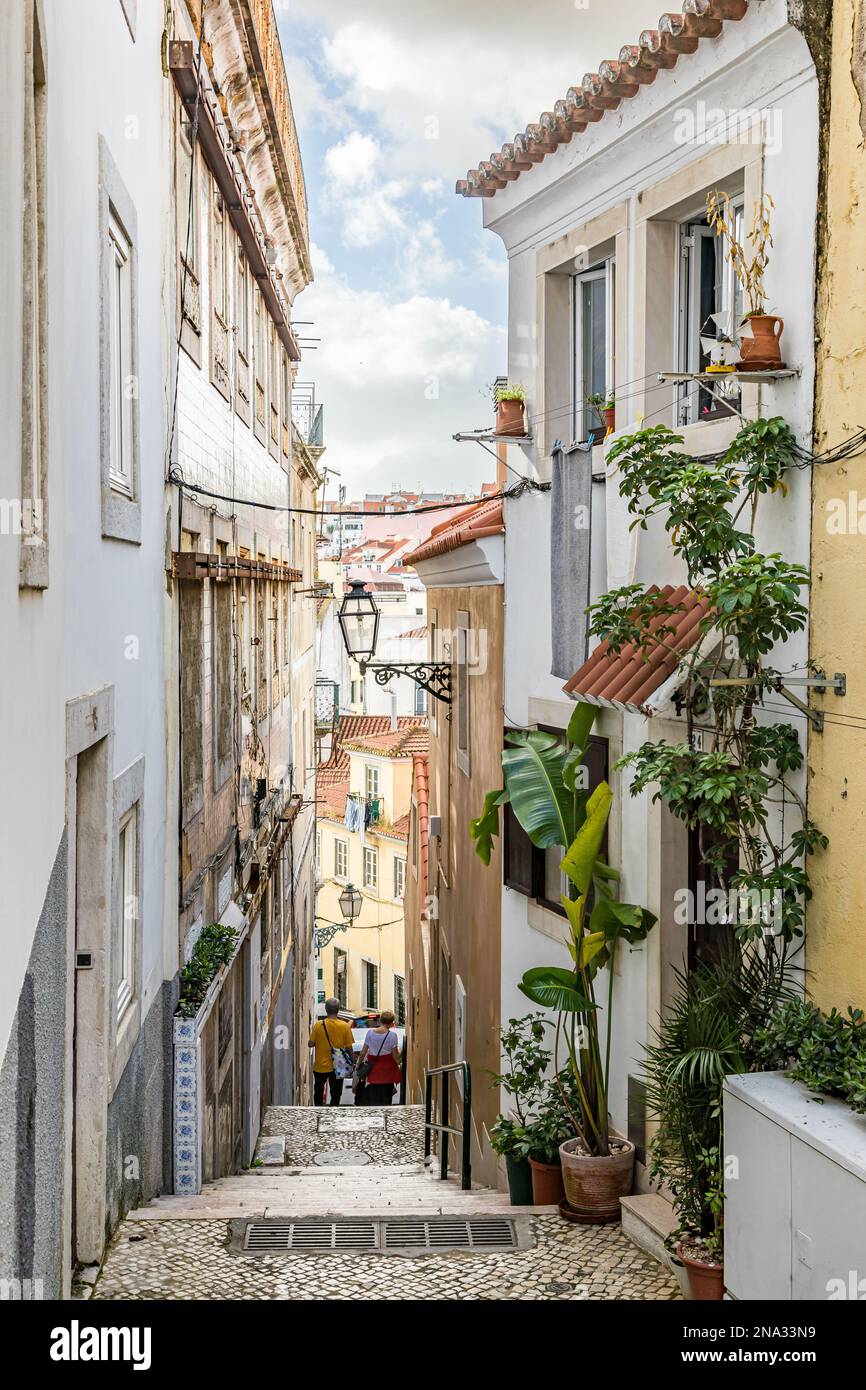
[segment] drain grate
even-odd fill
[[[244,1223],[243,1237],[240,1247],[246,1253],[302,1251],[372,1251],[409,1254],[448,1250],[493,1251],[523,1248],[524,1242],[519,1240],[513,1219],[488,1216],[462,1218],[443,1216],[422,1218],[410,1217],[360,1220],[307,1218],[299,1220],[275,1220]]]
[[[475,1218],[463,1219],[443,1217],[431,1219],[409,1218],[388,1220],[382,1223],[383,1249],[390,1250],[422,1249],[427,1250],[456,1249],[509,1249],[515,1247],[515,1235],[512,1222],[505,1218]]]
[[[316,1220],[256,1222],[247,1225],[243,1248],[247,1251],[334,1250],[374,1250],[378,1248],[378,1224],[372,1221],[328,1220]]]

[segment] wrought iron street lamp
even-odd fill
[[[349,882],[339,895],[338,901],[342,915],[347,922],[354,921],[360,914],[363,901],[361,893]]]
[[[370,668],[377,683],[383,686],[393,677],[405,675],[437,699],[447,704],[451,704],[451,663],[437,662],[416,663],[386,660],[373,662],[377,643],[380,614],[372,595],[367,593],[363,581],[354,580],[344,597],[338,615],[345,647],[349,657],[356,661],[363,675]]]
[[[344,932],[349,930],[352,922],[360,915],[363,903],[362,894],[349,882],[340,893],[338,899],[340,910],[344,918],[343,923],[326,922],[326,924],[315,928],[315,941],[316,949],[320,950],[327,946],[338,932]]]
[[[344,642],[348,655],[359,663],[363,672],[368,661],[374,655],[377,641],[380,615],[372,595],[366,592],[363,581],[352,581],[349,591],[344,595],[338,616]]]

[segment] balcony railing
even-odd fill
[[[323,405],[315,400],[315,388],[313,383],[295,382],[292,388],[292,419],[304,443],[313,448],[324,448],[323,425]]]

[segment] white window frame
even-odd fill
[[[393,979],[393,1009],[397,1026],[406,1027],[406,983],[405,976],[400,975],[395,972]],[[402,1010],[398,1004],[398,983],[402,988]]]
[[[406,858],[395,856],[394,861],[394,901],[402,901],[405,895],[407,864]]]
[[[680,223],[679,236],[679,260],[680,270],[677,291],[677,361],[681,372],[699,372],[701,352],[700,339],[703,326],[699,321],[701,255],[695,254],[703,241],[712,242],[720,275],[721,295],[720,311],[733,310],[732,321],[735,330],[737,313],[742,311],[742,295],[732,266],[723,254],[723,242],[706,223],[706,208],[703,202],[691,216]],[[677,426],[695,423],[700,419],[700,387],[694,383],[683,383],[678,390],[677,407]],[[731,198],[739,239],[743,239],[744,200],[742,196]]]
[[[363,887],[373,893],[378,893],[379,877],[379,858],[378,849],[368,845],[363,848]]]
[[[616,257],[609,257],[599,264],[574,276],[572,280],[572,351],[573,373],[572,387],[573,399],[573,430],[575,440],[584,441],[593,429],[592,408],[585,405],[586,394],[583,357],[582,284],[603,280],[605,287],[605,376],[604,393],[609,394],[614,387],[615,283]],[[600,443],[600,426],[595,422],[596,441]]]
[[[118,862],[116,915],[118,951],[118,977],[116,997],[116,1016],[120,1021],[135,997],[137,988],[136,974],[139,888],[138,881],[138,807],[137,802],[120,820],[117,845]]]
[[[379,1010],[379,1001],[381,985],[379,963],[367,958],[362,958],[362,967],[363,1003],[362,1007],[366,1010]],[[375,982],[375,999],[371,1000],[369,987],[371,971]]]
[[[121,223],[110,205],[108,230],[110,255],[109,270],[109,418],[110,437],[109,475],[112,488],[131,498],[134,494],[133,408],[132,397],[127,388],[132,376],[132,245]]]
[[[334,947],[334,978],[333,982],[334,994],[343,1009],[348,1007],[348,992],[349,960],[348,953],[344,948]],[[338,969],[340,960],[344,968]]]
[[[341,882],[348,881],[349,859],[349,844],[346,838],[337,836],[334,841],[334,878]]]
[[[365,764],[365,795],[375,798],[381,797],[381,770],[376,764]]]

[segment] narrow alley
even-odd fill
[[[381,1289],[385,1278],[390,1299],[437,1300],[668,1300],[680,1297],[676,1283],[664,1268],[629,1242],[618,1225],[580,1227],[563,1222],[554,1207],[511,1208],[507,1194],[480,1187],[461,1192],[459,1178],[439,1179],[437,1163],[424,1171],[422,1106],[379,1109],[272,1107],[266,1114],[254,1167],[236,1176],[216,1181],[192,1197],[162,1197],[130,1214],[117,1231],[92,1295],[97,1300],[365,1299]],[[467,1224],[480,1249],[428,1249],[436,1241],[453,1247],[466,1238]]]

